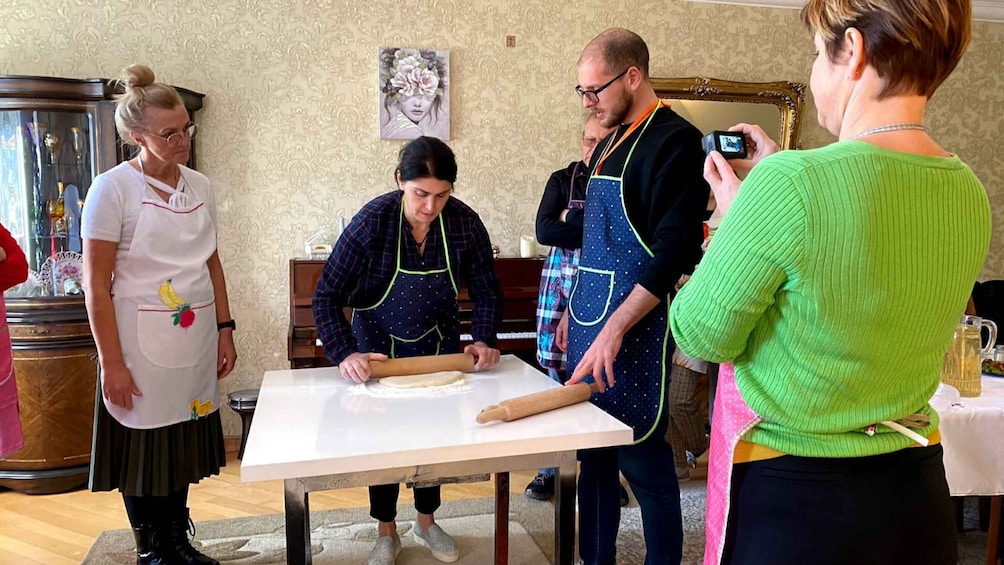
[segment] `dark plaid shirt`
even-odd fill
[[[401,268],[408,270],[432,270],[446,267],[440,222],[444,223],[452,273],[457,287],[464,283],[474,304],[472,316],[472,335],[475,340],[494,346],[501,319],[502,296],[496,274],[489,236],[478,215],[469,207],[451,196],[438,219],[431,226],[426,240],[424,257],[419,256],[417,245],[401,212],[401,192],[396,190],[371,200],[352,220],[338,240],[320,278],[313,300],[312,307],[318,334],[323,344],[326,357],[334,363],[339,363],[352,353],[358,352],[358,345],[342,312],[343,307],[360,308],[371,307],[382,299],[395,273],[398,244],[402,241]],[[453,293],[453,288],[443,288],[434,292]]]

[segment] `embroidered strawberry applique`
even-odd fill
[[[162,302],[169,308],[176,309],[172,316],[173,325],[178,326],[184,329],[191,327],[195,320],[195,313],[191,308],[190,302],[179,296],[175,291],[172,284],[172,280],[170,279],[161,284],[158,294]]]
[[[189,328],[194,323],[195,317],[195,313],[187,303],[177,309],[179,310],[172,315],[173,324],[182,328],[185,329]]]

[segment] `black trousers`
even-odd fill
[[[370,510],[370,516],[382,522],[390,522],[395,520],[397,513],[397,503],[400,490],[400,484],[369,486]],[[416,511],[423,514],[433,514],[441,504],[441,486],[432,486],[434,487],[413,488]]]
[[[858,458],[808,458],[791,456],[735,465],[730,498],[731,508],[722,563],[738,565],[845,565],[953,565],[957,562],[954,511],[945,477],[942,446],[908,448],[889,454]]]

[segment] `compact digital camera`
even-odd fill
[[[702,139],[702,146],[706,155],[712,151],[718,151],[726,159],[741,159],[747,157],[747,147],[744,132],[712,131]]]

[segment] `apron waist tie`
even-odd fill
[[[909,417],[894,421],[885,421],[868,426],[863,432],[870,436],[874,435],[878,425],[884,425],[916,442],[912,447],[926,447],[939,444],[941,440],[940,430],[936,428],[926,439],[909,428],[923,428],[930,425],[930,417],[925,414],[918,413]],[[782,451],[760,444],[753,443],[743,439],[739,439],[733,452],[733,463],[748,463],[781,457],[790,455]]]
[[[922,413],[916,413],[910,416],[896,420],[888,420],[868,426],[865,431],[866,435],[873,436],[879,424],[883,425],[909,438],[921,446],[926,447],[931,444],[931,440],[922,436],[910,428],[924,428],[930,426],[930,417]]]

